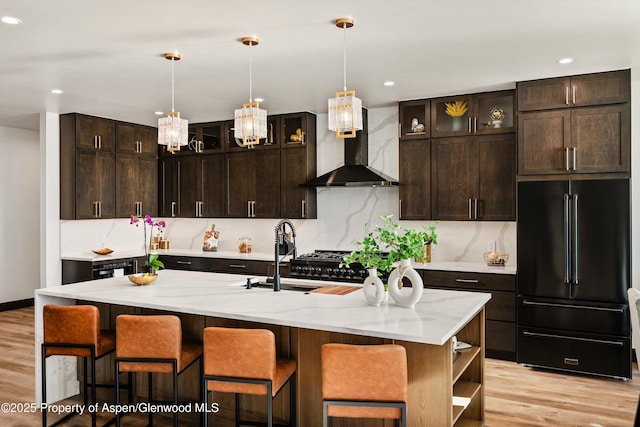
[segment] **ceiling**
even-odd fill
[[[640,0],[303,0],[170,0],[0,0],[0,16],[11,15],[23,20],[17,27],[0,23],[0,126],[38,129],[40,112],[77,112],[156,126],[155,111],[171,111],[171,64],[161,56],[164,52],[179,51],[184,59],[175,64],[176,111],[193,123],[233,118],[233,110],[249,100],[249,56],[253,62],[253,97],[265,98],[261,105],[271,115],[305,110],[325,114],[328,99],[343,87],[343,31],[332,24],[337,17],[353,17],[357,24],[346,32],[347,60],[347,84],[369,108],[395,105],[396,101],[510,88],[518,81],[640,66]],[[258,35],[261,44],[251,48],[241,44],[240,37]],[[570,65],[558,65],[557,59],[568,56],[577,59]],[[65,91],[58,96],[48,92],[56,87]],[[397,83],[388,88],[381,84],[389,79]]]

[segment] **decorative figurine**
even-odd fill
[[[411,132],[424,132],[425,128],[424,124],[419,123],[418,118],[413,118],[411,122]]]
[[[502,123],[502,120],[505,116],[503,108],[497,106],[493,108],[490,111],[489,115],[492,122],[494,128],[500,128]]]
[[[300,142],[300,143],[304,142],[304,135],[301,129],[302,128],[297,128],[296,131],[296,133],[292,135],[290,135],[290,141],[293,142]]]

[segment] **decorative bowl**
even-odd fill
[[[487,266],[497,266],[504,267],[507,262],[509,257],[508,253],[494,252],[487,252],[482,255]]]
[[[158,278],[158,274],[140,273],[135,273],[137,274],[132,274],[128,275],[128,279],[133,283],[140,286],[151,284],[153,282]]]
[[[93,250],[91,251],[99,255],[107,255],[112,253],[114,251],[111,249],[106,247],[101,249],[95,250]]]

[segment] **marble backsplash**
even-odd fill
[[[318,220],[293,220],[297,233],[296,240],[300,253],[321,249],[333,249],[350,250],[354,248],[353,241],[363,237],[366,225],[370,228],[381,223],[380,217],[389,213],[398,217],[399,194],[398,187],[342,187],[317,189]],[[482,254],[487,251],[489,241],[496,241],[496,250],[510,253],[509,265],[516,265],[516,222],[442,221],[437,224],[438,242],[432,253],[433,260],[438,262],[457,261],[482,262]],[[238,238],[246,236],[251,237],[254,252],[273,252],[274,228],[279,219],[240,219],[222,218],[210,219],[164,218],[167,223],[164,233],[173,249],[201,249],[204,232],[210,229],[213,223],[221,233],[219,250],[237,251]],[[61,221],[61,255],[84,253],[106,246],[116,250],[143,249],[142,228],[130,225],[128,219]],[[392,177],[399,177],[398,167],[397,107],[369,109],[369,165]],[[326,129],[327,114],[319,114],[318,119],[317,162],[318,176],[344,164],[344,144],[349,141],[337,139],[334,134]],[[400,221],[402,228],[419,228],[433,221]]]

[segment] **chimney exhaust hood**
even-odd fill
[[[345,165],[300,185],[304,187],[342,187],[346,186],[355,187],[397,186],[398,182],[392,178],[368,166],[368,145],[367,122],[367,110],[363,108],[363,130],[357,132],[355,138],[344,139],[344,153]]]

